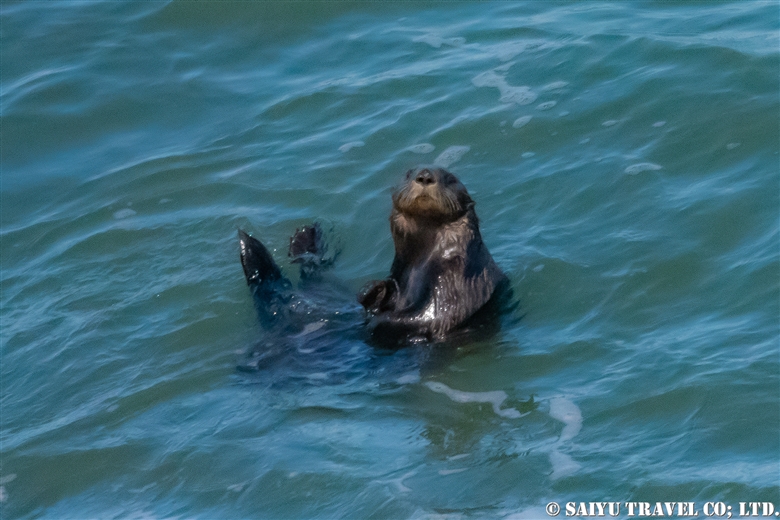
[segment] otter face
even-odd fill
[[[403,184],[396,189],[392,197],[394,209],[408,217],[414,217],[445,222],[453,221],[464,215],[474,204],[466,189],[456,176],[442,168],[422,166],[408,171]]]

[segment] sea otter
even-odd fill
[[[368,313],[368,325],[374,334],[402,334],[440,339],[449,331],[465,322],[487,303],[499,289],[507,285],[507,278],[496,264],[482,240],[473,201],[463,185],[456,176],[442,168],[423,166],[407,172],[404,182],[392,194],[393,207],[390,217],[390,226],[395,248],[395,255],[388,279],[369,282],[358,295],[358,300]]]
[[[390,222],[395,248],[395,256],[388,279],[369,282],[358,294],[358,301],[367,312],[367,326],[373,337],[379,339],[413,338],[422,337],[438,340],[470,318],[488,303],[501,288],[507,285],[507,278],[496,264],[482,241],[473,200],[455,175],[439,167],[419,167],[407,172],[404,182],[393,194]],[[262,243],[239,230],[241,252],[240,257],[246,279],[254,295],[261,321],[267,328],[285,320],[284,316],[294,315],[302,300],[295,298],[291,285]],[[326,251],[321,228],[316,224],[296,231],[290,241],[290,256],[293,262],[301,264],[301,280],[314,277],[330,262],[325,260]]]

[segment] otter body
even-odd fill
[[[404,182],[394,193],[390,225],[395,248],[395,255],[388,278],[368,283],[358,295],[358,301],[367,312],[369,332],[377,340],[424,337],[437,340],[464,323],[494,298],[501,288],[507,285],[507,279],[494,261],[482,240],[473,202],[466,189],[454,175],[441,168],[422,167],[408,171]],[[322,307],[296,295],[291,284],[262,243],[239,230],[240,256],[246,280],[253,293],[261,322],[266,329],[281,333],[306,331],[304,321],[335,305],[338,299],[322,298]],[[317,223],[297,230],[290,240],[289,258],[300,266],[301,283],[311,289],[320,278],[319,273],[330,265],[337,254],[329,259],[322,231]],[[353,315],[359,310],[352,302],[353,312],[347,305],[339,308],[339,316]]]
[[[421,167],[407,172],[405,182],[393,193],[393,209],[389,220],[395,247],[395,256],[388,279],[369,282],[358,295],[358,300],[368,313],[368,325],[374,334],[388,334],[421,335],[432,338],[441,338],[449,331],[463,323],[489,302],[498,289],[507,284],[507,279],[494,261],[482,240],[473,202],[466,189],[454,175],[441,168]]]

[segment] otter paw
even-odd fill
[[[358,294],[358,302],[369,312],[374,314],[394,309],[396,297],[398,292],[398,286],[396,281],[392,279],[376,280],[367,283]]]

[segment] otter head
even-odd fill
[[[452,222],[460,218],[473,208],[474,204],[466,189],[456,176],[442,168],[430,166],[421,166],[407,172],[403,184],[396,189],[392,197],[394,210],[409,219],[431,221],[438,223]]]

